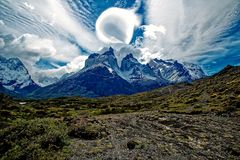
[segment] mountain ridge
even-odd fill
[[[9,59],[17,64],[15,67],[22,68],[23,72],[18,72],[18,78],[25,74],[26,83],[30,85],[25,87],[20,95],[33,98],[44,98],[68,96],[97,97],[102,97],[116,95],[127,95],[154,89],[174,83],[185,82],[190,82],[197,79],[203,78],[205,75],[202,69],[198,65],[187,63],[180,63],[175,60],[161,60],[155,59],[146,64],[141,63],[130,53],[123,58],[119,66],[114,49],[110,47],[108,50],[101,54],[95,53],[92,54],[86,59],[84,68],[77,72],[65,75],[57,82],[44,87],[37,86],[32,80],[25,67],[19,59]],[[15,72],[10,70],[5,72],[10,75]],[[14,67],[14,63],[13,64],[9,63],[8,67]],[[1,84],[7,89],[3,84],[4,78],[3,76]],[[2,67],[6,60],[2,59]],[[18,89],[12,90],[18,94]],[[9,83],[11,88],[11,83]]]
[[[85,62],[84,68],[78,72],[73,74],[53,84],[39,89],[33,92],[32,96],[38,98],[48,98],[52,92],[52,97],[61,97],[65,95],[73,96],[92,97],[101,97],[115,95],[120,95],[122,94],[127,95],[131,94],[145,91],[157,88],[168,85],[172,83],[185,82],[190,82],[193,80],[197,79],[190,75],[186,68],[181,64],[177,61],[174,61],[169,68],[168,74],[171,72],[175,72],[182,76],[181,79],[177,81],[170,81],[170,78],[166,79],[160,74],[158,74],[161,66],[152,66],[149,64],[141,64],[131,53],[127,55],[122,59],[121,66],[118,65],[117,60],[114,53],[114,49],[110,47],[108,51],[107,51],[102,54],[95,53],[91,54]],[[195,69],[202,74],[197,78],[204,77],[204,73],[200,67]],[[188,74],[182,74],[181,68],[177,68],[179,66],[183,67]],[[179,78],[175,76],[175,80]],[[74,90],[78,87],[78,91]],[[187,77],[186,79],[182,78],[182,77]],[[96,76],[92,76],[93,73]],[[103,86],[102,88],[98,86]],[[164,62],[163,60],[160,62]],[[155,70],[151,69],[154,68]]]

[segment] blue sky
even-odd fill
[[[105,47],[113,46],[116,49],[117,55],[121,55],[121,50],[133,52],[134,56],[144,63],[148,62],[152,58],[173,59],[195,63],[201,65],[206,73],[210,75],[215,73],[228,64],[235,65],[240,65],[240,0],[200,0],[177,0],[173,1],[165,0],[69,0],[43,0],[39,1],[31,0],[6,0],[0,2],[0,55],[8,58],[13,57],[19,57],[27,67],[33,78],[37,82],[44,78],[51,76],[50,78],[60,78],[63,74],[77,71],[84,66],[84,62],[89,54],[96,52]],[[117,10],[108,10],[113,7],[117,8]],[[98,27],[95,26],[98,21]],[[104,17],[102,13],[106,13]]]

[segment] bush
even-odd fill
[[[36,119],[28,121],[24,120],[19,120],[15,121],[13,125],[0,131],[0,138],[2,142],[0,142],[0,149],[1,147],[0,154],[0,158],[5,159],[64,159],[62,154],[60,153],[64,146],[68,144],[67,139],[67,129],[66,125],[56,120],[48,118],[43,119]]]
[[[77,126],[77,125],[72,127],[71,131],[69,132],[69,136],[76,138],[79,138],[87,140],[92,140],[99,139],[103,138],[106,134],[106,130],[102,126],[93,124],[90,124],[82,126]]]

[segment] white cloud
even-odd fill
[[[124,43],[129,44],[132,38],[134,30],[134,28],[140,24],[140,22],[139,17],[135,14],[133,10],[129,10],[120,8],[113,7],[106,10],[101,14],[97,20],[96,25],[96,32],[99,39],[105,43],[109,44],[114,43]]]
[[[84,62],[87,56],[81,56],[77,47],[70,43],[62,41],[50,39],[42,38],[36,35],[30,34],[24,34],[16,38],[12,35],[0,36],[0,54],[7,58],[11,58],[16,57],[20,59],[25,65],[28,69],[32,77],[35,82],[39,82],[43,76],[51,78],[60,78],[63,74],[72,72],[76,71],[80,69],[84,66]],[[51,59],[54,61],[66,62],[68,65],[60,67],[60,66],[55,65],[59,68],[55,69],[41,70],[35,65],[37,61],[44,58]]]
[[[0,25],[4,26],[5,24],[3,20],[0,20]]]
[[[89,57],[87,56],[78,56],[69,63],[67,65],[65,68],[66,68],[66,72],[68,73],[75,72],[81,69],[85,66],[85,60]]]
[[[65,3],[59,0],[53,0],[49,1],[46,1],[46,5],[47,5],[50,7],[47,9],[42,10],[42,12],[46,13],[44,14],[49,13],[49,9],[51,11],[49,16],[50,20],[50,25],[55,25],[55,27],[58,27],[66,32],[70,34],[75,38],[78,43],[78,44],[87,49],[95,51],[99,49],[101,46],[101,42],[97,40],[95,33],[91,31],[86,28],[79,22],[71,16],[70,12],[67,7],[67,3]]]
[[[127,56],[127,55],[131,53],[136,58],[140,58],[140,56],[141,50],[139,48],[135,48],[134,46],[122,43],[118,43],[120,44],[115,44],[111,46],[114,48],[116,58],[117,58],[118,65],[121,66],[121,62],[123,58]],[[106,52],[105,48],[103,51],[105,50]]]
[[[35,78],[35,82],[42,86],[45,86],[55,82],[61,78],[64,75],[68,73],[71,73],[76,72],[83,68],[85,64],[85,60],[87,59],[87,56],[79,56],[75,58],[65,66],[60,67],[55,69],[39,70],[39,71],[33,74]]]
[[[72,12],[68,2],[60,0],[48,0],[34,1],[26,0],[25,2],[21,1],[7,0],[5,1],[0,1],[0,6],[2,6],[0,13],[0,19],[3,21],[7,21],[8,27],[0,31],[1,32],[6,32],[10,28],[12,32],[9,32],[19,36],[23,34],[28,33],[38,35],[42,37],[48,38],[65,39],[76,41],[80,46],[87,50],[96,51],[103,45],[97,38],[94,32],[84,26],[82,22],[77,19]],[[29,14],[29,9],[32,11]]]
[[[155,50],[151,50],[148,48],[140,48],[140,53],[141,53],[139,58],[142,63],[148,63],[150,60],[154,59],[158,58],[156,59],[161,59],[163,58],[161,54],[158,53],[162,53],[163,49],[159,50],[158,49],[154,51]]]
[[[239,9],[240,1],[232,0],[225,1],[213,0],[210,1],[206,0],[197,1],[197,0],[190,1],[184,0],[177,0],[173,1],[165,0],[149,0],[146,2],[147,6],[147,23],[153,26],[164,26],[166,29],[165,34],[160,35],[156,35],[156,32],[153,32],[151,27],[150,32],[145,31],[144,37],[143,48],[147,49],[148,53],[152,53],[160,58],[170,59],[170,58],[189,61],[193,60],[197,60],[203,55],[200,55],[204,53],[206,54],[212,50],[212,48],[218,48],[220,47],[227,48],[227,46],[231,45],[232,41],[227,39],[232,37],[227,37],[221,42],[215,42],[222,37],[227,30],[231,28],[236,19],[239,19],[238,14],[234,13],[237,11],[239,14]],[[215,56],[221,57],[221,55],[219,54]]]
[[[42,57],[48,57],[53,56],[56,54],[56,50],[53,45],[53,41],[49,39],[45,39],[38,37],[40,36],[29,34],[23,34],[23,35],[13,41],[11,45],[16,46],[17,46],[19,52],[23,51],[30,52],[38,53]]]
[[[60,67],[55,69],[39,70],[39,71],[34,73],[33,75],[34,75],[35,82],[42,86],[45,86],[53,83],[57,81],[64,75],[68,73],[71,73],[76,72],[83,68],[85,64],[85,60],[87,59],[87,56],[79,56],[75,58],[65,66]]]
[[[36,9],[35,8],[35,7],[27,2],[22,3],[29,9],[32,10]]]
[[[144,36],[145,38],[149,38],[155,40],[157,39],[158,35],[158,33],[164,34],[165,36],[166,32],[166,28],[165,27],[160,25],[158,26],[152,24],[148,25],[145,25],[141,27],[144,29]]]

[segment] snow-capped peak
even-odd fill
[[[159,83],[170,83],[189,82],[193,80],[201,78],[205,75],[201,68],[197,65],[188,63],[181,63],[176,60],[171,59],[169,60],[155,59],[151,60],[148,64],[141,64],[131,53],[124,57],[121,62],[121,66],[118,66],[117,59],[112,48],[108,48],[110,49],[104,52],[105,53],[99,54],[95,53],[89,56],[85,63],[85,69],[93,68],[95,66],[103,65],[110,69],[111,73],[115,72],[124,79],[131,83],[134,82],[153,80]]]
[[[128,54],[125,58],[124,57],[121,63],[121,70],[124,71],[128,71],[132,69],[133,67],[137,66],[141,66],[142,64],[138,62],[138,60],[134,58],[132,54]]]
[[[172,60],[172,59],[169,60],[153,59],[148,64],[155,73],[156,75],[160,75],[161,76],[165,79],[169,81],[171,83],[188,82],[204,77],[204,75],[205,75],[200,66],[194,64],[188,63],[181,63],[176,60]]]
[[[201,67],[198,65],[190,63],[183,62],[184,67],[186,68],[191,76],[192,80],[194,80],[202,78],[206,76]]]
[[[37,87],[37,86],[32,80],[27,70],[21,61],[17,58],[13,58],[7,59],[1,56],[0,57],[0,84],[5,88],[12,91],[20,91],[30,86],[34,86]]]
[[[103,65],[107,66],[108,68],[112,68],[114,70],[118,70],[119,68],[117,62],[117,60],[114,54],[114,51],[110,46],[109,50],[102,54],[96,54],[98,53],[91,54],[85,62],[85,65],[84,69],[85,69],[96,66]]]
[[[147,65],[143,64],[142,64],[135,58],[134,58],[132,54],[128,54],[125,58],[123,58],[121,65],[121,73],[123,78],[130,82],[137,81],[155,80],[156,80],[156,77],[154,77],[154,73],[152,71]]]

